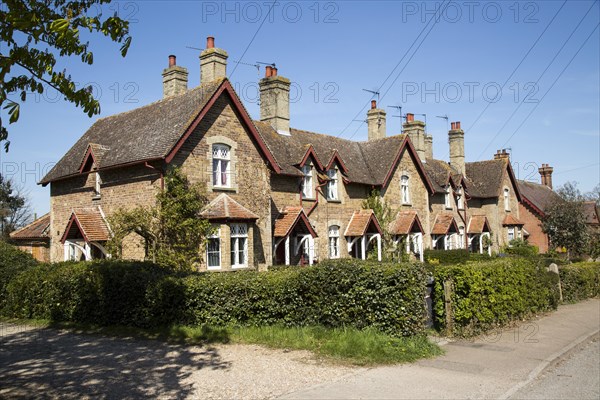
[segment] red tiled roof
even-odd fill
[[[309,221],[302,207],[298,206],[287,206],[279,217],[275,220],[274,237],[279,237],[281,238],[286,237],[298,227],[302,232],[309,233],[314,237],[318,237]]]
[[[258,219],[258,216],[237,202],[226,194],[222,193],[206,206],[204,210],[200,214],[200,216],[210,220],[254,220]]]
[[[391,224],[390,229],[390,233],[393,235],[405,235],[416,230],[423,232],[423,229],[416,211],[402,211],[398,212],[396,220]]]
[[[365,210],[355,211],[352,216],[344,234],[344,236],[352,237],[363,236],[368,230],[372,225],[378,233],[381,234],[382,232],[379,224],[372,209]]]
[[[595,202],[591,201],[587,201],[583,203],[583,209],[586,220],[586,223],[592,225],[596,225],[600,224],[599,218],[598,207]]]
[[[515,217],[511,214],[507,214],[502,223],[503,226],[520,225],[524,225],[524,223],[520,221]]]
[[[489,224],[486,216],[482,215],[475,215],[471,217],[469,223],[467,233],[473,234],[477,234],[485,232],[490,232]]]
[[[98,208],[82,208],[73,211],[61,240],[64,243],[66,239],[81,237],[87,242],[96,242],[109,240],[110,232],[107,224],[102,214]]]
[[[436,217],[433,228],[431,234],[436,234],[445,235],[449,232],[451,228],[454,228],[454,231],[458,232],[457,226],[453,216],[451,213],[439,213]]]
[[[48,231],[50,223],[50,214],[48,213],[29,224],[11,233],[10,234],[10,238],[15,240],[28,239],[40,239],[49,240],[49,236]]]

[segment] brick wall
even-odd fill
[[[537,246],[540,253],[547,253],[548,249],[548,237],[542,230],[541,220],[538,217],[529,207],[523,204],[519,204],[520,220],[525,224],[524,228],[529,234],[528,240],[529,244]]]

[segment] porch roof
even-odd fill
[[[503,226],[512,226],[516,225],[517,226],[521,226],[525,224],[519,220],[511,214],[507,214],[502,223]]]
[[[398,212],[397,217],[390,227],[390,233],[393,235],[404,235],[417,231],[422,233],[423,229],[417,213],[417,212],[413,210],[411,211],[404,211]]]
[[[452,228],[456,232],[458,232],[458,228],[453,216],[451,213],[439,213],[436,217],[433,228],[430,234],[442,235],[446,235]]]
[[[10,233],[10,237],[12,240],[16,240],[35,239],[48,241],[49,239],[50,213],[47,213],[29,224],[15,231]]]
[[[109,240],[110,235],[110,231],[106,222],[99,208],[88,208],[74,209],[70,217],[66,228],[61,239],[62,244],[69,239],[78,238],[82,238],[87,242],[97,242]]]
[[[382,234],[382,231],[380,225],[375,216],[373,210],[368,209],[364,210],[355,211],[352,216],[344,234],[344,236],[351,237],[355,237],[362,236],[366,234],[370,228],[380,234]]]
[[[475,215],[470,218],[467,233],[472,234],[479,234],[485,232],[490,232],[489,223],[486,216],[482,215]]]
[[[208,204],[200,214],[200,216],[209,220],[254,220],[258,219],[258,216],[237,202],[225,193],[222,193]]]
[[[279,238],[284,238],[288,236],[297,228],[301,229],[305,233],[310,233],[312,237],[317,237],[317,235],[306,215],[303,208],[299,206],[287,206],[275,221],[274,232],[274,237]]]

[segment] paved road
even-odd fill
[[[600,399],[600,339],[597,334],[594,338],[586,341],[564,356],[560,358],[550,366],[536,379],[513,395],[510,399],[553,399],[560,400],[564,399],[595,400]]]

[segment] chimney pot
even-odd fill
[[[272,76],[272,66],[266,66],[265,71],[265,77],[267,78]]]
[[[456,130],[456,122],[451,122],[451,130]]]
[[[176,56],[174,55],[169,55],[169,67],[177,66],[176,65]]]
[[[276,67],[272,67],[272,72],[271,76],[277,76],[278,70]]]
[[[460,121],[456,121],[456,129],[459,130],[461,129],[461,123]]]
[[[407,113],[406,116],[406,122],[413,122],[414,120],[414,114],[410,113]]]
[[[207,38],[207,43],[206,47],[207,49],[214,48],[214,37],[210,36],[208,37]]]
[[[376,100],[371,100],[371,109],[375,109],[377,105],[376,102]]]

